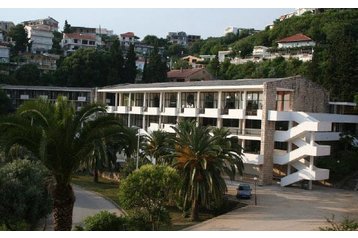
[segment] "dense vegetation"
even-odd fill
[[[52,200],[49,192],[47,188],[50,184],[50,175],[48,170],[39,162],[34,162],[27,160],[16,160],[0,168],[0,228],[3,224],[7,230],[34,230],[38,225],[38,221],[50,213],[52,208]]]
[[[127,55],[123,54],[117,42],[104,37],[104,41],[112,41],[110,48],[101,48],[97,50],[80,50],[58,62],[58,70],[54,73],[40,74],[32,67],[21,67],[9,76],[0,74],[0,78],[2,82],[13,84],[36,85],[83,86],[89,87],[109,85],[120,83],[133,83],[135,78],[143,75],[143,82],[148,83],[165,81],[167,68],[166,55],[170,58],[171,65],[175,68],[186,68],[190,66],[179,59],[189,54],[198,56],[202,54],[217,55],[218,51],[232,49],[231,57],[247,57],[252,53],[253,47],[258,45],[273,47],[272,51],[277,50],[276,41],[298,33],[302,33],[312,38],[317,44],[314,50],[313,61],[304,63],[297,60],[284,60],[280,58],[270,61],[255,63],[250,62],[239,65],[232,65],[228,61],[220,64],[216,59],[206,63],[210,72],[219,79],[227,80],[245,78],[256,78],[283,77],[301,74],[319,83],[331,92],[332,100],[352,101],[358,87],[358,46],[357,42],[358,36],[358,9],[326,9],[325,11],[315,14],[310,13],[275,22],[273,29],[266,29],[257,33],[247,30],[241,31],[239,35],[231,33],[221,37],[213,37],[195,42],[187,47],[170,43],[165,39],[150,35],[145,36],[142,43],[156,47],[164,47],[165,53],[160,57],[156,50],[147,59],[144,72],[135,72],[134,67],[135,55],[131,49]],[[11,32],[12,36],[19,39],[17,44],[13,47],[12,51],[15,55],[29,46],[25,45],[26,39],[23,28],[19,25]],[[60,35],[55,33],[53,53],[60,53],[59,44]],[[67,23],[64,32],[70,32],[71,26]],[[1,68],[6,70],[11,65],[2,65]]]

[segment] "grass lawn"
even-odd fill
[[[93,177],[89,176],[78,175],[74,176],[72,180],[73,184],[78,185],[82,187],[87,190],[94,191],[100,194],[105,197],[110,199],[118,205],[119,205],[118,197],[117,192],[118,194],[118,182],[110,181],[99,177],[99,183],[93,183]],[[163,228],[163,230],[173,230],[173,231],[185,229],[187,227],[200,223],[200,222],[193,222],[188,218],[184,218],[181,211],[175,207],[170,207],[168,208],[172,222],[172,226]],[[240,203],[234,199],[229,199],[228,205],[221,214],[246,205]],[[209,211],[201,211],[199,215],[201,222],[210,219],[216,216],[216,215]]]

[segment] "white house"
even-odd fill
[[[237,34],[238,32],[238,28],[237,27],[229,26],[226,28],[225,27],[224,35],[225,35],[229,33]]]
[[[60,23],[53,18],[49,16],[50,17],[48,17],[44,19],[31,20],[23,22],[24,25],[27,26],[32,26],[45,25],[49,27],[50,31],[58,31],[58,23]]]
[[[278,46],[278,48],[288,48],[307,47],[313,47],[315,46],[315,42],[309,37],[305,35],[300,33],[301,34],[298,34],[284,38],[278,41],[277,40]]]
[[[138,41],[139,37],[135,36],[136,35],[132,32],[125,32],[127,33],[120,34],[119,40],[122,46],[129,47],[130,44],[134,44],[133,45]]]
[[[224,62],[225,60],[226,55],[230,54],[232,51],[230,50],[226,51],[218,51],[218,59],[220,63]]]
[[[33,53],[47,53],[52,47],[53,42],[52,41],[53,37],[54,37],[50,26],[44,25],[34,25],[32,26],[25,26],[28,36],[30,42],[32,42],[31,51]]]
[[[101,45],[101,41],[100,37],[92,34],[69,33],[68,33],[64,33],[63,36],[61,43],[65,55],[67,55],[72,52],[78,49],[83,48],[95,48],[100,45]]]
[[[0,63],[8,63],[10,59],[10,48],[8,46],[4,45],[1,45],[0,43]]]
[[[268,49],[270,48],[263,46],[254,46],[253,52],[252,54],[254,58],[264,58],[268,56],[269,56]]]

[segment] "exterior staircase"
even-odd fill
[[[286,131],[276,131],[274,137],[275,141],[282,142],[287,142],[290,144],[289,148],[292,148],[282,153],[275,153],[273,159],[275,164],[287,165],[291,168],[287,170],[287,175],[281,179],[281,186],[285,186],[304,180],[324,180],[329,178],[329,170],[325,169],[321,169],[314,166],[314,157],[330,155],[330,146],[324,145],[320,145],[315,142],[315,132],[327,132],[331,131],[331,122],[323,122],[318,120],[312,116],[302,112],[282,112],[270,111],[269,120],[280,121],[290,121],[290,125],[294,125]]]

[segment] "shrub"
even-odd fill
[[[126,217],[120,217],[116,216],[116,214],[108,212],[109,211],[102,211],[92,216],[87,217],[84,221],[84,230],[91,231],[121,231],[125,230]]]
[[[47,169],[39,162],[33,162],[26,160],[16,160],[13,162],[5,165],[4,167],[0,168],[0,224],[4,224],[8,230],[34,230],[39,220],[51,212],[52,206],[52,200],[50,194],[47,189],[49,181],[49,174]]]
[[[131,231],[148,231],[152,230],[152,225],[150,222],[150,218],[148,213],[147,212],[140,209],[135,209],[131,211],[127,217],[127,221],[126,230]]]
[[[322,231],[358,231],[358,221],[353,219],[348,218],[350,217],[345,217],[342,222],[336,222],[335,219],[334,214],[331,219],[327,218],[326,219],[329,224],[329,226],[324,227],[320,227],[318,228]]]

